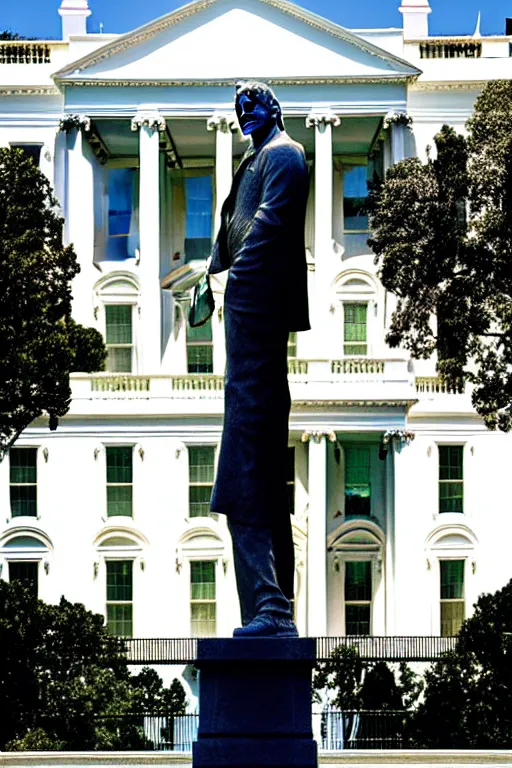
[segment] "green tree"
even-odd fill
[[[469,121],[467,140],[445,125],[435,139],[438,156],[423,163],[418,159],[407,159],[390,168],[383,184],[374,185],[368,203],[373,234],[369,242],[375,253],[383,285],[399,298],[387,339],[392,348],[401,345],[410,350],[414,357],[428,357],[437,350],[439,374],[454,386],[464,377],[473,383],[473,405],[489,428],[507,431],[512,427],[512,272],[509,267],[512,242],[512,81],[496,81],[488,84],[476,102],[473,115]]]
[[[512,580],[503,588],[493,594],[484,594],[477,600],[473,616],[465,621],[460,631],[455,649],[442,657],[426,674],[425,698],[415,713],[411,734],[416,746],[430,748],[455,749],[512,749]]]
[[[71,371],[96,371],[104,368],[106,351],[102,336],[97,330],[77,325],[71,318],[71,280],[80,272],[73,246],[63,246],[63,222],[47,178],[21,150],[0,148],[0,289],[2,296],[0,307],[0,337],[2,341],[2,355],[0,361],[0,458],[32,420],[47,412],[51,429],[57,429],[58,419],[67,413],[71,398],[69,375]]]
[[[58,605],[48,605],[37,599],[17,582],[9,583],[0,580],[0,688],[0,750],[55,749],[143,749],[150,745],[144,734],[142,714],[148,712],[171,717],[185,712],[185,691],[177,680],[166,690],[156,671],[145,668],[136,676],[130,675],[121,641],[107,633],[103,616],[87,611],[82,604],[73,604],[63,598]]]

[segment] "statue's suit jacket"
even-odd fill
[[[251,149],[245,154],[235,175],[230,193],[222,207],[220,228],[213,252],[209,272],[213,274],[230,269],[224,302],[236,311],[257,314],[262,322],[266,316],[289,331],[301,331],[310,329],[308,309],[307,274],[304,235],[305,217],[309,183],[303,147],[276,127],[258,150]]]
[[[227,362],[226,366],[224,424],[216,478],[211,500],[211,509],[245,525],[272,527],[276,541],[285,539],[290,526],[287,485],[288,429],[290,398],[287,377],[287,340],[289,331],[309,329],[306,263],[304,241],[305,212],[308,190],[308,177],[303,148],[276,127],[259,148],[246,153],[235,175],[230,193],[223,206],[221,226],[213,251],[210,272],[214,273],[229,269],[224,305]]]

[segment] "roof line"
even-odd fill
[[[164,30],[177,24],[181,21],[198,13],[216,4],[220,0],[195,0],[178,9],[117,38],[104,46],[57,71],[52,77],[57,80],[79,72],[86,67],[94,65],[145,40],[150,39]],[[362,50],[390,63],[407,68],[403,75],[416,76],[422,72],[405,60],[390,53],[359,37],[349,30],[305,9],[301,8],[288,0],[257,0],[301,21],[310,26],[356,46]]]

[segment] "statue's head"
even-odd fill
[[[250,135],[255,132],[268,133],[276,125],[284,131],[284,125],[280,105],[275,95],[270,87],[263,83],[255,81],[241,81],[236,84],[236,94],[235,107],[240,129],[245,136]]]

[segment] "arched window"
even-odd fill
[[[337,308],[340,312],[341,318],[341,326],[342,352],[344,357],[371,357],[374,352],[376,333],[376,326],[375,322],[377,289],[374,279],[369,275],[361,271],[352,270],[341,274],[335,282],[335,288],[337,299]]]
[[[188,610],[188,634],[193,637],[213,637],[226,634],[225,626],[230,623],[226,611],[227,606],[224,597],[225,587],[224,580],[229,565],[225,555],[226,547],[220,533],[213,527],[217,524],[212,522],[193,529],[181,537],[177,553],[177,561],[184,590],[187,596]]]
[[[143,571],[145,567],[144,551],[149,542],[143,534],[135,529],[118,527],[106,527],[95,539],[96,558],[94,565],[94,576],[104,585],[102,589],[104,597],[102,601],[108,631],[114,635],[125,637],[133,637],[136,615],[136,607],[134,603],[134,585],[138,572]]]
[[[329,575],[328,598],[330,609],[329,624],[333,634],[366,636],[364,635],[385,634],[384,617],[383,563],[384,557],[384,535],[379,526],[369,521],[350,521],[338,527],[328,538],[328,550],[331,567]]]
[[[110,274],[96,284],[95,289],[97,300],[95,315],[98,322],[99,329],[104,335],[107,348],[107,371],[115,373],[136,373],[138,366],[138,305],[140,292],[137,280],[130,272],[116,272]]]
[[[444,637],[457,635],[464,620],[468,615],[468,610],[477,597],[472,577],[476,570],[476,552],[478,541],[470,528],[464,525],[444,525],[436,529],[427,539],[427,567],[431,574],[432,634],[438,634]]]
[[[23,582],[36,597],[40,596],[40,588],[41,568],[47,575],[50,570],[50,558],[53,551],[53,546],[49,538],[41,530],[30,528],[11,528],[0,541],[0,564],[2,577],[10,582],[16,580]]]

